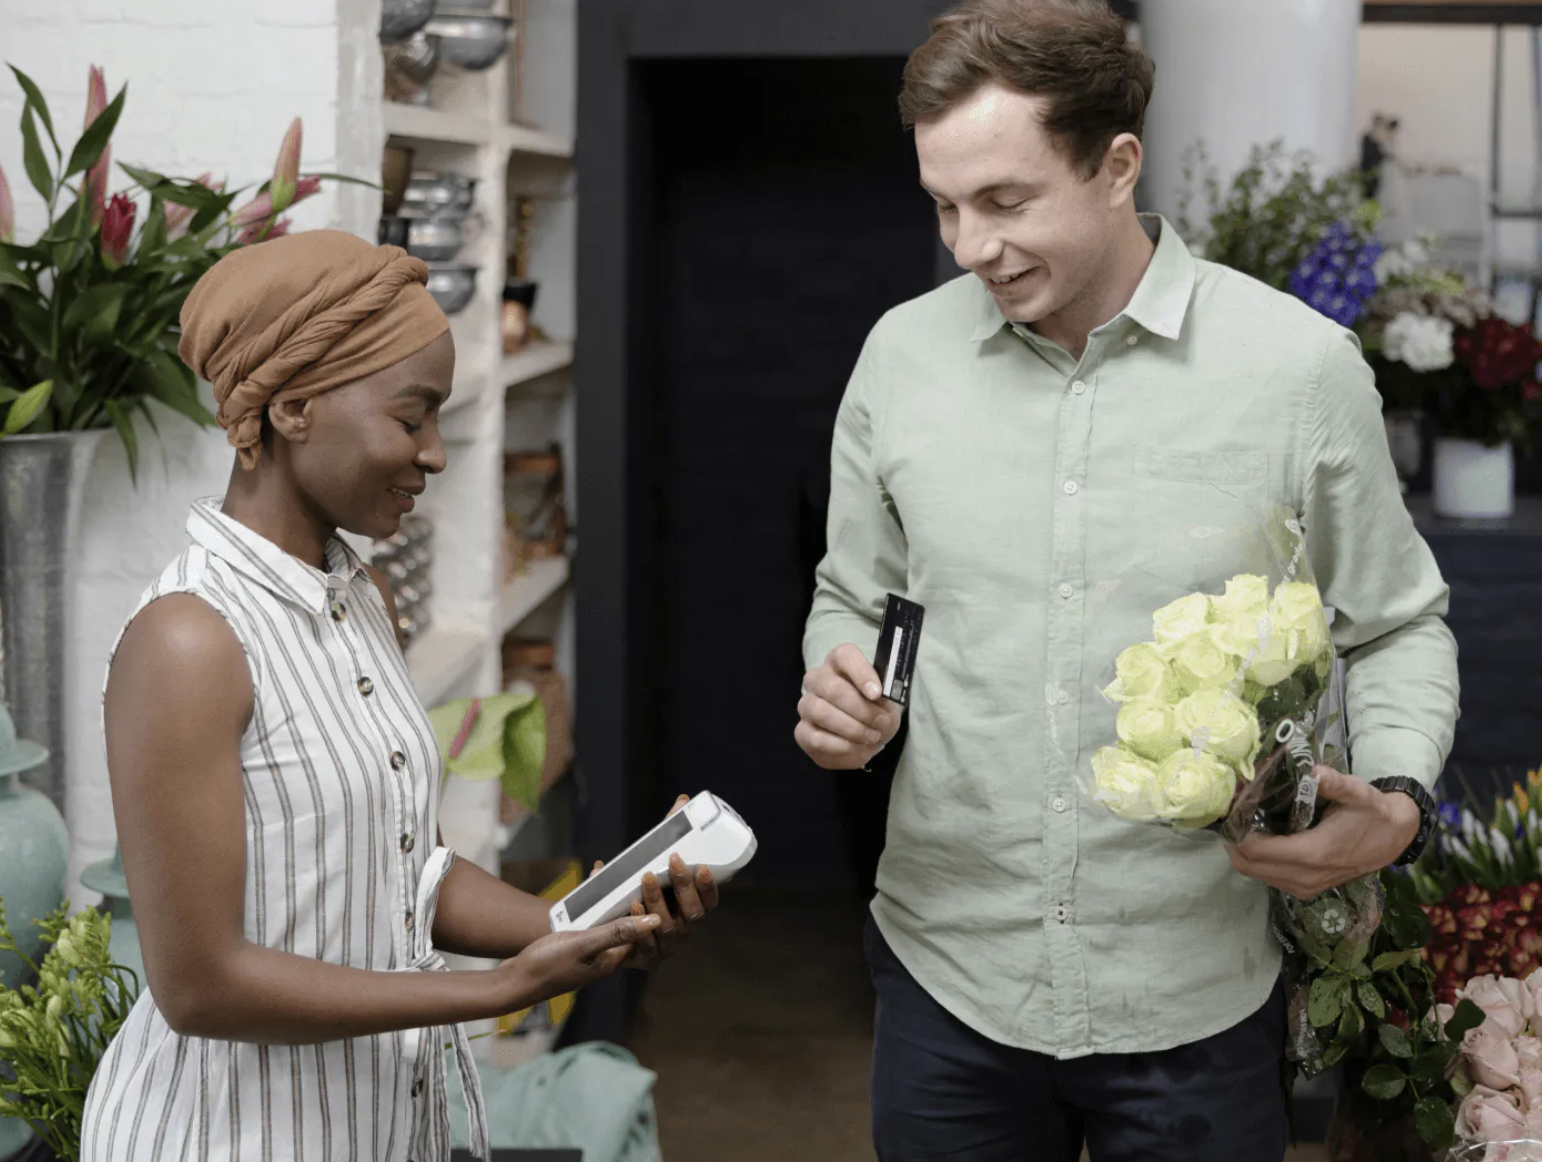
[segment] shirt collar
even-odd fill
[[[352,581],[366,572],[362,559],[340,537],[331,537],[326,548],[326,573],[308,565],[251,529],[223,513],[218,498],[203,498],[194,502],[188,519],[187,532],[192,541],[229,564],[248,578],[280,597],[318,614],[326,610],[329,578]]]
[[[1152,333],[1167,339],[1179,338],[1196,280],[1197,268],[1195,259],[1178,234],[1161,215],[1142,214],[1138,217],[1149,232],[1156,232],[1156,250],[1130,302],[1118,317],[1125,317]],[[1010,323],[998,308],[995,297],[976,279],[976,315],[971,337],[975,342],[989,339]]]

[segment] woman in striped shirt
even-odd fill
[[[339,527],[370,538],[389,537],[446,458],[436,413],[451,391],[454,351],[446,320],[425,290],[422,262],[335,231],[316,231],[273,240],[228,255],[194,288],[183,311],[182,358],[215,388],[220,421],[240,454],[223,501],[198,501],[188,518],[189,546],[145,594],[114,650],[104,695],[104,727],[118,834],[142,939],[148,987],[103,1058],[88,1095],[81,1153],[86,1162],[191,1158],[448,1162],[445,1044],[452,1046],[470,1111],[472,1149],[487,1155],[485,1117],[462,1022],[509,1012],[589,984],[629,962],[647,966],[717,903],[708,871],[673,867],[674,915],[651,877],[644,883],[648,909],[595,932],[551,934],[546,901],[518,891],[438,846],[439,749],[396,642],[394,603],[385,581],[334,534]],[[503,960],[490,972],[445,972],[439,950]]]

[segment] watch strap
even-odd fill
[[[1395,862],[1393,866],[1404,866],[1417,860],[1427,846],[1438,824],[1439,817],[1437,804],[1426,788],[1416,780],[1406,776],[1386,776],[1369,781],[1370,785],[1384,792],[1397,792],[1405,794],[1414,800],[1420,811],[1421,819],[1418,831],[1410,844]]]

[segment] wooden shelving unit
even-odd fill
[[[429,107],[382,102],[385,139],[414,149],[414,169],[452,171],[476,179],[475,229],[456,261],[479,267],[473,302],[451,319],[458,354],[454,390],[440,417],[450,465],[425,494],[419,511],[433,522],[431,623],[407,650],[408,665],[425,705],[497,692],[502,685],[501,642],[511,630],[556,635],[559,667],[571,685],[574,678],[569,556],[528,562],[506,585],[503,575],[503,451],[559,443],[572,465],[571,370],[574,361],[575,239],[571,172],[576,121],[576,0],[498,0],[492,12],[515,18],[513,49],[489,70],[469,74],[443,64],[431,82]],[[499,822],[499,785],[450,778],[441,801],[441,829],[446,845],[496,875],[511,831]],[[507,267],[509,205],[521,193],[538,198],[527,276],[541,284],[532,319],[545,336],[509,356],[502,349],[500,318]],[[550,1047],[533,1041],[519,1047],[489,1036],[472,1044],[488,1065]],[[534,410],[522,407],[521,387],[538,381],[542,387]],[[487,967],[488,963],[460,959],[458,967]],[[489,1031],[494,1023],[486,1021],[470,1032]]]

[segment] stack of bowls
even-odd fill
[[[476,180],[451,172],[414,172],[407,184],[397,215],[381,218],[378,242],[400,246],[430,264],[428,290],[448,316],[463,310],[474,296],[478,266],[455,261],[467,240],[467,221],[473,211]]]
[[[428,628],[431,621],[428,600],[432,591],[430,576],[432,561],[432,523],[423,516],[404,516],[396,536],[375,542],[371,562],[386,575],[396,601],[398,616],[398,628],[405,644]]]

